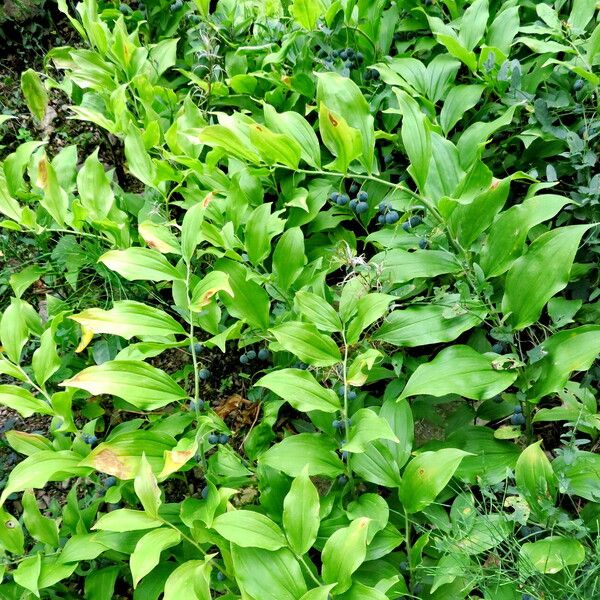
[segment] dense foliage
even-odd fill
[[[0,295],[0,403],[17,416],[3,425],[0,530],[1,599],[50,598],[204,600],[381,600],[401,598],[516,600],[587,600],[600,596],[600,475],[597,355],[600,351],[598,271],[600,177],[597,164],[600,15],[595,2],[512,0],[218,0],[153,0],[127,5],[84,0],[74,7],[57,0],[80,39],[72,46],[57,46],[48,53],[43,72],[27,69],[21,75],[22,94],[35,121],[43,123],[55,103],[68,103],[71,117],[94,131],[96,146],[49,143],[35,134],[3,141],[0,168]],[[4,114],[0,124],[6,134],[20,115]]]

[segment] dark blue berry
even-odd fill
[[[332,422],[332,427],[335,429],[339,430],[344,429],[344,425],[343,421],[337,419]]]
[[[193,350],[196,354],[200,353],[203,349],[203,345],[200,343],[195,343],[193,346]]]
[[[337,480],[340,485],[344,485],[346,484],[348,480],[346,476],[342,475],[340,475]]]
[[[332,57],[335,58],[339,57],[340,55],[340,51],[338,50],[333,50],[332,53]]]
[[[243,262],[248,262],[249,260],[249,255],[246,253],[242,253],[241,256]]]
[[[578,79],[574,82],[573,87],[574,91],[579,91],[584,88],[584,83],[583,79]]]
[[[340,386],[337,391],[338,395],[341,397],[343,397],[345,392],[345,386]]]
[[[377,220],[379,224],[385,224],[386,221],[385,216],[386,215],[381,214],[379,216],[378,214]]]
[[[368,211],[369,207],[368,203],[363,201],[359,201],[356,206],[355,210],[357,214],[362,214]]]
[[[204,499],[208,498],[209,490],[208,486],[206,486],[202,488],[201,493],[201,497]]]
[[[217,574],[217,580],[220,581],[224,581],[226,578],[225,574],[220,571],[218,571]]]
[[[347,399],[350,401],[355,400],[357,396],[356,392],[354,390],[350,390],[347,394]]]
[[[348,57],[348,51],[345,49],[339,53],[339,57],[343,60],[346,60]]]
[[[240,363],[244,364],[248,364],[249,360],[247,354],[242,354],[240,357]]]
[[[204,406],[204,401],[202,400],[198,400],[197,404],[195,401],[190,401],[189,406],[189,410],[194,412],[197,410],[202,410]]]
[[[98,439],[97,438],[94,434],[90,434],[84,433],[82,436],[83,441],[87,444],[91,446],[92,446],[97,443]]]
[[[417,226],[422,223],[422,218],[419,216],[414,216],[409,218],[406,222],[404,222],[402,226],[405,231],[407,231],[412,228]]]
[[[355,59],[358,64],[362,64],[364,61],[364,56],[361,52],[357,52],[355,56]]]
[[[353,67],[354,64],[352,60],[347,60],[346,62],[345,60],[344,66],[349,69]]]
[[[269,358],[269,352],[266,348],[262,348],[264,349],[259,350],[258,354],[258,358],[263,361],[267,361]]]
[[[529,594],[523,594],[522,596],[522,600],[535,600],[535,598]]]
[[[400,563],[399,566],[400,571],[405,572],[407,572],[409,569],[409,565],[407,561],[404,561]]]
[[[341,455],[341,459],[344,461],[347,461],[349,454],[347,451],[343,451]]]
[[[522,406],[520,405],[515,405],[513,409],[513,412],[516,414],[522,413],[523,411]]]
[[[255,351],[253,350],[251,350],[246,353],[246,354],[249,360],[253,360],[255,359],[257,355]]]
[[[390,208],[391,208],[390,204],[384,201],[383,200],[378,206],[379,211],[383,213]]]
[[[130,11],[130,7],[127,5],[123,3],[121,5],[120,3],[119,9],[122,14],[128,14]]]
[[[222,434],[220,435],[219,436],[219,440],[218,440],[220,444],[227,444],[229,440],[229,436],[226,434]]]
[[[352,199],[349,203],[349,208],[354,211],[356,208],[358,204],[358,202],[356,199]]]
[[[499,404],[503,402],[503,398],[499,395],[497,395],[492,398],[492,399],[495,403]]]
[[[423,238],[419,240],[418,245],[420,249],[426,249],[428,245],[428,243],[426,239]]]
[[[358,198],[359,202],[363,202],[367,201],[368,197],[368,193],[365,191],[360,191],[357,195],[357,200]]]
[[[112,476],[108,476],[104,481],[104,486],[107,490],[108,489],[116,485],[117,482],[116,477]]]
[[[349,193],[353,195],[354,195],[359,191],[359,187],[358,184],[354,183],[353,182],[349,189]]]
[[[520,413],[514,413],[511,417],[510,421],[512,425],[519,426],[524,425],[526,421],[524,415]]]
[[[198,375],[200,379],[204,380],[208,379],[210,375],[210,371],[208,369],[204,368],[199,371]]]
[[[505,347],[503,343],[499,342],[498,342],[493,345],[491,349],[493,353],[502,354],[504,351]]]
[[[387,224],[394,224],[398,221],[400,217],[398,212],[396,211],[389,211],[385,216],[385,220]]]
[[[208,437],[208,442],[211,444],[215,444],[219,443],[219,435],[214,433],[211,433]]]
[[[333,202],[337,202],[338,198],[339,198],[340,194],[339,192],[332,192],[329,197],[329,199]]]

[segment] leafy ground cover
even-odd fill
[[[0,406],[0,545],[0,598],[323,600],[463,599],[510,600],[588,600],[599,595],[600,476],[598,391],[600,339],[598,282],[600,17],[595,2],[356,0],[207,0],[118,4],[85,0],[75,5],[58,0],[32,61],[15,44],[1,83],[0,150]]]

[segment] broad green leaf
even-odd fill
[[[86,329],[95,333],[102,333],[116,335],[129,339],[135,336],[140,337],[144,336],[161,337],[185,333],[183,327],[169,315],[157,308],[139,302],[126,300],[115,302],[112,309],[106,310],[95,308],[87,309],[80,313],[69,317]]]
[[[3,174],[0,169],[0,214],[2,214],[18,223],[21,219],[22,209],[18,202],[12,197],[7,185],[7,182]]]
[[[99,260],[110,269],[118,273],[126,279],[130,281],[140,280],[159,281],[174,281],[183,279],[182,274],[174,267],[170,264],[164,256],[157,251],[148,248],[132,247],[125,250],[111,250],[102,255]]]
[[[502,307],[504,314],[511,313],[510,320],[514,329],[521,329],[535,322],[539,317],[546,302],[568,284],[571,269],[581,238],[592,225],[573,225],[552,230],[536,238],[524,255],[515,261],[507,274]]]
[[[32,366],[36,382],[41,386],[60,368],[61,362],[54,339],[54,333],[51,327],[44,332],[40,338],[40,346],[37,348],[32,357]]]
[[[492,22],[489,28],[487,38],[488,46],[498,48],[505,56],[509,56],[512,43],[519,30],[520,23],[518,6],[509,6],[498,13]]]
[[[124,532],[151,529],[163,526],[163,521],[152,518],[143,511],[128,509],[119,509],[103,515],[92,527],[92,529],[101,531]]]
[[[144,143],[141,133],[133,124],[131,124],[124,141],[124,151],[128,168],[132,175],[148,186],[153,187],[156,177],[156,167],[146,149]]]
[[[130,566],[134,589],[140,580],[159,564],[161,553],[165,550],[178,544],[181,540],[181,534],[174,529],[164,527],[153,530],[144,535],[138,542],[133,553],[130,555]]]
[[[362,144],[361,143],[360,131],[350,126],[345,119],[331,110],[323,103],[321,103],[319,113],[319,128],[323,142],[328,149],[337,159],[326,167],[346,173],[350,164],[361,155]]]
[[[568,19],[569,23],[575,28],[583,31],[593,17],[597,7],[594,3],[587,0],[573,0],[571,12]]]
[[[489,5],[488,0],[474,0],[474,2],[467,8],[462,17],[460,23],[460,28],[459,39],[464,46],[469,50],[473,50],[482,38],[485,31],[487,22],[489,15]]]
[[[38,552],[36,554],[27,557],[19,563],[13,574],[14,581],[24,588],[32,592],[36,597],[40,597],[39,588],[39,581],[41,570],[42,553]]]
[[[212,600],[212,595],[210,589],[210,564],[207,560],[203,561],[197,560],[190,560],[180,565],[170,574],[165,583],[163,600],[180,600],[185,597],[188,600]]]
[[[348,432],[348,441],[342,446],[342,450],[347,452],[358,453],[363,452],[369,443],[375,440],[388,440],[394,442],[400,442],[391,429],[387,421],[368,408],[361,408],[352,415],[350,428]]]
[[[267,516],[248,510],[234,510],[219,515],[213,522],[212,527],[227,540],[241,547],[261,548],[273,551],[286,546],[286,540],[279,526]]]
[[[560,390],[564,385],[573,371],[585,371],[589,369],[600,352],[600,325],[589,325],[559,332],[553,335],[543,342],[539,347],[544,357],[531,367],[539,373],[539,377],[527,394],[529,400],[535,400],[552,393]]]
[[[27,106],[34,117],[40,121],[44,118],[49,99],[47,92],[38,74],[33,69],[28,69],[21,73],[21,87]]]
[[[158,431],[134,430],[119,433],[100,443],[79,464],[95,468],[98,471],[117,477],[123,480],[133,479],[142,472],[143,458],[151,465],[153,473],[160,473],[165,463],[165,454],[173,450],[176,443],[172,436]],[[140,483],[134,486],[136,493],[140,492],[144,497],[143,504],[149,512],[153,511],[152,506],[156,504],[157,492],[150,478],[146,477],[145,487]],[[147,465],[143,468],[147,470]]]
[[[369,293],[359,299],[356,306],[357,313],[354,319],[349,324],[346,337],[347,344],[353,344],[358,341],[361,333],[368,327],[384,316],[388,309],[389,304],[395,300],[395,297],[391,295],[378,293]]]
[[[311,30],[315,29],[318,19],[323,15],[325,8],[321,0],[294,0],[289,8],[290,13],[294,18],[304,29]]]
[[[438,562],[439,570],[437,570],[433,580],[431,591],[432,595],[440,586],[453,582],[456,578],[461,577],[467,572],[471,565],[471,561],[468,555],[456,553],[457,554],[448,554],[442,557]]]
[[[248,270],[240,264],[224,259],[215,262],[214,269],[226,273],[229,277],[229,282],[233,295],[221,294],[221,299],[231,316],[244,320],[253,327],[261,329],[267,329],[270,321],[270,304],[268,295],[262,287],[248,278]]]
[[[88,391],[91,395],[110,394],[120,397],[138,408],[145,410],[152,410],[166,405],[172,402],[185,399],[188,395],[183,389],[179,387],[171,377],[162,371],[141,361],[121,361],[115,360],[106,362],[100,365],[88,367],[61,384],[66,387],[74,387]]]
[[[290,489],[283,502],[283,514],[282,519],[284,530],[291,548],[297,555],[303,555],[309,551],[316,539],[320,524],[320,508],[319,493],[309,477],[307,467],[292,482]]]
[[[486,241],[481,251],[479,264],[488,277],[492,277],[500,275],[509,269],[512,264],[523,252],[528,231],[534,226],[555,216],[564,206],[570,202],[569,198],[556,195],[540,195],[527,199],[522,203],[512,207],[502,213],[491,226]]]
[[[526,573],[532,571],[545,574],[554,574],[569,566],[577,565],[585,560],[585,550],[581,543],[576,539],[572,537],[551,536],[535,542],[527,542],[522,545],[520,551],[520,555],[523,567]]]
[[[375,135],[374,130],[374,119],[370,106],[362,94],[360,89],[352,79],[333,72],[316,72],[317,78],[317,102],[319,106],[323,104],[336,114],[341,116],[349,126],[359,131],[362,148],[359,159],[368,172],[372,171],[374,156]]]
[[[332,306],[324,299],[316,294],[303,290],[296,292],[294,299],[294,307],[309,323],[313,323],[319,330],[330,332],[338,332],[342,330],[342,325],[339,316]]]
[[[39,202],[60,226],[64,226],[67,219],[69,204],[68,195],[62,188],[59,183],[55,170],[44,154],[38,164],[36,185],[43,190],[43,199]]]
[[[453,255],[447,252],[435,250],[419,250],[412,253],[402,249],[395,249],[377,254],[370,261],[382,267],[382,279],[394,283],[403,283],[418,278],[431,278],[443,274],[460,272],[461,266]]]
[[[283,472],[291,477],[295,477],[302,473],[307,466],[309,476],[320,475],[334,478],[344,472],[344,465],[336,453],[337,444],[331,439],[318,434],[301,433],[286,438],[274,445],[261,455],[259,462]]]
[[[296,140],[299,145],[302,159],[310,165],[316,168],[320,168],[321,159],[319,141],[314,131],[308,121],[297,112],[289,111],[278,113],[272,105],[265,103],[263,107],[266,125],[272,130],[279,133],[284,134]],[[306,0],[308,3],[312,0]]]
[[[265,387],[281,397],[297,410],[304,412],[318,410],[329,413],[336,412],[340,407],[339,396],[331,389],[325,388],[319,384],[312,374],[305,370],[286,368],[273,371],[264,376],[255,383],[256,386]]]
[[[15,518],[10,514],[0,507],[0,547],[4,550],[16,555],[22,555],[24,551],[24,536],[22,527],[18,519]]]
[[[0,404],[8,407],[18,412],[22,417],[27,418],[36,413],[48,415],[54,415],[54,412],[49,404],[40,398],[36,397],[29,391],[19,386],[5,384],[0,386]]]
[[[249,136],[250,140],[259,153],[263,161],[269,165],[281,164],[293,169],[297,169],[300,161],[301,153],[300,147],[296,140],[285,134],[275,133],[265,127],[256,123],[249,125]]]
[[[322,586],[310,590],[303,595],[299,600],[329,600],[330,596],[330,592],[335,586],[335,584],[331,584],[326,586]]]
[[[401,136],[405,150],[410,162],[408,170],[420,191],[424,192],[430,161],[432,147],[430,130],[428,121],[416,101],[405,92],[394,88],[402,116]]]
[[[231,554],[237,583],[245,596],[262,600],[298,600],[307,590],[305,580],[299,563],[289,550],[283,549],[272,551],[256,548],[246,548],[233,546]]]
[[[350,455],[350,465],[352,469],[366,481],[387,487],[394,488],[399,486],[401,480],[399,473],[400,468],[396,462],[392,453],[382,442],[376,441],[368,445],[363,453]]]
[[[418,512],[429,506],[447,485],[463,458],[470,454],[461,450],[448,448],[432,452],[428,451],[421,453],[409,462],[404,472],[399,490],[399,497],[405,510],[410,513]]]
[[[286,350],[294,354],[307,364],[322,367],[334,365],[341,360],[339,348],[332,338],[318,332],[317,328],[312,324],[294,321],[289,321],[270,330],[282,347]]]
[[[186,262],[189,263],[194,254],[195,250],[202,240],[202,226],[206,209],[212,199],[212,192],[207,195],[203,201],[196,204],[186,211],[183,220],[181,236],[181,244],[182,254]]]
[[[550,503],[554,504],[557,492],[557,482],[552,467],[541,446],[541,441],[527,447],[521,454],[515,468],[515,477],[517,488],[526,499],[530,507],[534,511],[543,519],[547,513],[544,507]]]
[[[45,272],[43,268],[37,265],[31,265],[16,273],[11,274],[9,281],[14,293],[17,298],[21,298],[23,294],[34,282],[38,281]]]
[[[554,471],[559,479],[568,482],[568,496],[576,495],[596,503],[600,500],[600,489],[598,485],[598,479],[600,476],[600,456],[596,453],[579,450],[573,456],[562,454],[552,461],[552,466]]]
[[[387,421],[391,429],[399,441],[385,440],[379,442],[390,451],[394,457],[399,468],[405,464],[410,456],[414,441],[414,424],[412,412],[410,405],[406,399],[398,400],[394,399],[387,400],[383,403],[379,412],[379,416]]]
[[[219,292],[223,292],[233,297],[234,293],[230,285],[228,274],[221,271],[211,271],[202,279],[195,286],[192,293],[190,309],[197,312],[201,311],[205,306],[209,305],[214,295]]]
[[[146,457],[145,453],[143,453],[140,462],[138,470],[134,480],[134,486],[135,492],[145,511],[151,518],[158,518],[158,511],[161,504],[161,493],[151,466]]]
[[[435,343],[452,341],[468,330],[482,323],[486,315],[485,309],[481,306],[472,306],[468,312],[457,304],[454,311],[446,306],[430,304],[411,306],[403,310],[398,310],[389,314],[382,325],[373,335],[373,339],[378,340],[402,347],[415,347]]]
[[[346,381],[348,385],[360,387],[365,384],[369,377],[369,373],[374,367],[376,363],[380,362],[383,356],[381,352],[370,347],[369,349],[356,355],[348,368]]]
[[[271,204],[265,202],[254,209],[247,219],[245,227],[245,245],[251,262],[256,265],[262,264],[271,252],[271,240],[277,235],[282,232],[285,224],[283,220],[278,217],[281,211],[271,214]]]
[[[434,132],[431,133],[432,149],[425,188],[425,194],[437,203],[439,203],[440,199],[452,196],[459,183],[464,176],[464,172],[461,168],[457,149],[453,143]]]
[[[274,250],[272,263],[273,267],[273,274],[281,290],[288,290],[296,280],[302,272],[306,261],[305,253],[304,236],[300,227],[292,227],[283,233],[276,245]]]
[[[163,254],[181,254],[180,246],[176,236],[172,233],[170,228],[166,224],[160,223],[155,223],[151,221],[143,221],[138,224],[138,232],[148,247],[156,250]]]
[[[14,492],[22,491],[29,488],[43,488],[48,481],[59,481],[73,477],[88,475],[91,469],[79,466],[81,456],[68,450],[56,451],[45,450],[36,453],[17,464],[11,471],[6,485],[0,497],[0,506],[4,503],[7,497]]]
[[[469,346],[461,345],[455,345],[442,350],[431,362],[420,365],[410,377],[402,393],[401,398],[422,394],[432,395],[438,397],[448,394],[457,394],[475,400],[483,400],[495,396],[511,385],[517,377],[516,371],[497,370],[493,364],[493,359],[479,353]]]
[[[19,364],[22,350],[28,339],[29,331],[24,310],[25,303],[19,299],[13,298],[0,319],[0,341],[4,351],[10,360],[14,363]]]
[[[260,158],[249,144],[245,144],[238,135],[225,126],[220,125],[211,125],[201,129],[198,136],[200,142],[209,146],[216,148],[220,148],[226,151],[228,155],[236,157],[254,164],[260,163]]]
[[[100,221],[107,217],[114,203],[114,194],[111,188],[111,181],[98,157],[98,148],[85,161],[77,176],[77,186],[80,202],[89,214],[92,219]]]
[[[354,520],[349,526],[335,531],[326,542],[321,555],[322,563],[322,576],[325,583],[335,583],[334,593],[339,594],[349,589],[352,584],[352,575],[364,561],[366,554],[366,546],[369,518],[363,517]]]
[[[38,506],[36,497],[32,491],[28,490],[22,495],[23,513],[23,520],[29,534],[35,539],[56,548],[59,544],[59,533],[58,524],[54,519],[42,515]]]

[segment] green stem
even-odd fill
[[[349,416],[348,401],[347,365],[348,361],[348,345],[346,339],[345,331],[343,329],[342,334],[342,339],[344,347],[344,354],[342,367],[343,371],[342,375],[343,381],[343,419],[345,436],[347,434]],[[352,469],[348,468],[347,471],[349,480],[352,484],[353,478]]]
[[[305,569],[308,574],[312,580],[317,586],[321,586],[322,582],[316,577],[310,568],[303,556],[296,554],[295,555],[296,557]]]

